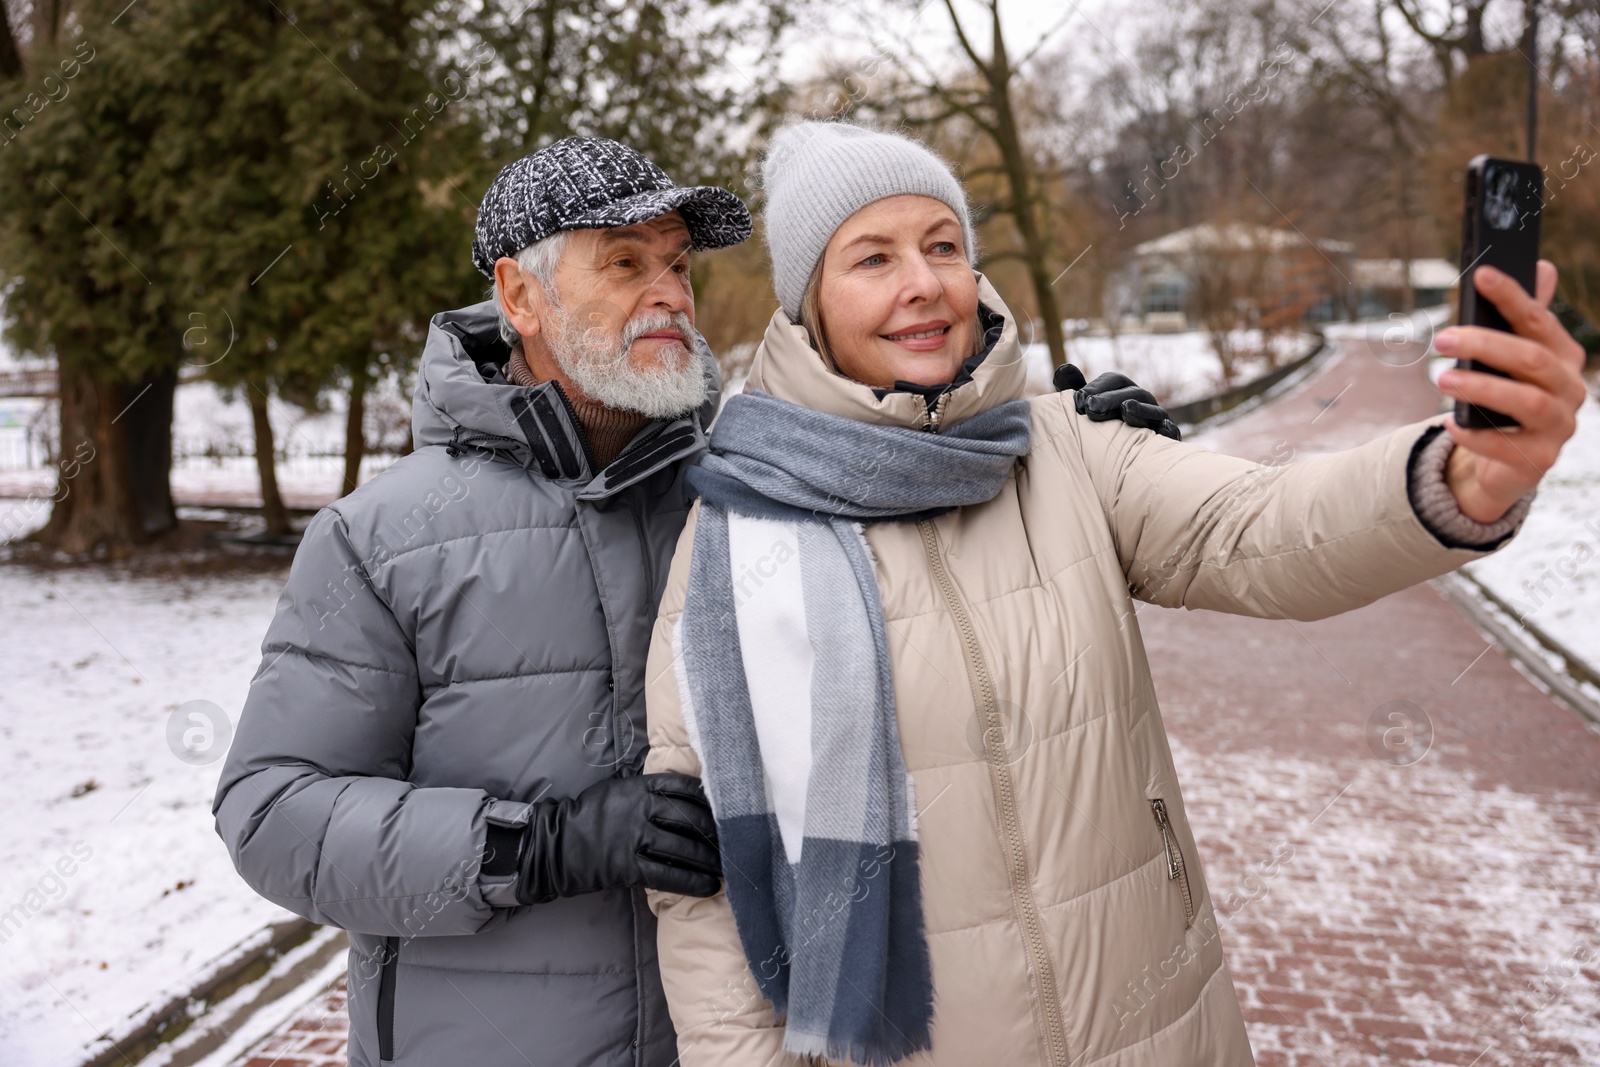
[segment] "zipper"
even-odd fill
[[[631,491],[628,495],[628,509],[633,519],[640,549],[642,562],[646,579],[646,589],[651,597],[654,598],[656,581],[654,560],[651,553],[643,511],[637,498],[638,494]],[[656,605],[652,603],[651,614],[655,611]]]
[[[665,432],[670,423],[661,422],[642,438],[637,438],[627,444],[612,462],[616,462],[629,454],[640,451]]]
[[[970,686],[982,718],[984,749],[996,806],[1005,839],[1009,883],[1028,958],[1050,1065],[1067,1067],[1069,1060],[1056,978],[1045,943],[1038,908],[1031,889],[1026,850],[994,686],[973,625],[945,565],[932,520],[917,522],[929,564],[961,638]],[[937,425],[936,409],[929,409],[933,424]]]
[[[646,745],[634,746],[636,736],[635,727],[621,707],[612,688],[613,742],[614,757],[624,776],[641,773]],[[654,560],[651,555],[643,509],[636,490],[626,490],[628,511],[633,519],[645,575],[650,617],[654,617],[657,607],[655,588],[656,581]],[[628,746],[628,759],[624,761],[624,738]]]
[[[399,937],[386,937],[383,944],[384,959],[380,975],[377,1009],[379,1055],[380,1061],[392,1061],[394,1057],[394,1007]]]
[[[480,434],[453,441],[449,447],[459,450],[470,447],[480,447],[488,451],[500,451],[499,445],[509,446],[508,450],[524,446],[524,442],[514,437],[489,434]]]
[[[1167,858],[1169,880],[1179,880],[1184,910],[1186,929],[1193,925],[1194,909],[1191,887],[1185,859],[1175,831],[1172,826],[1164,799],[1154,798],[1150,802],[1157,824],[1160,830]]]
[[[945,408],[951,395],[948,390],[938,396],[931,405],[927,406],[924,423],[922,429],[927,432],[938,433]]]
[[[589,443],[586,431],[572,403],[558,383],[556,383],[552,390],[560,400],[568,415],[577,437],[579,446],[587,462],[591,478],[599,474],[599,468]]]

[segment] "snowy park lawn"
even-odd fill
[[[1091,378],[1108,371],[1118,371],[1153,393],[1164,405],[1183,404],[1221,392],[1230,385],[1241,385],[1268,371],[1267,360],[1256,356],[1237,360],[1234,381],[1225,385],[1221,365],[1212,347],[1209,335],[1198,330],[1171,334],[1124,334],[1117,337],[1082,335],[1068,340],[1067,359]],[[1030,392],[1042,393],[1051,389],[1051,370],[1047,346],[1040,344],[1025,345]],[[1280,365],[1311,352],[1317,342],[1312,334],[1298,333],[1275,336],[1272,344]],[[1240,331],[1233,335],[1234,344],[1242,351],[1260,350],[1262,342],[1258,331]]]
[[[224,499],[242,503],[259,502],[259,478],[255,464],[251,413],[244,397],[202,380],[179,385],[174,400],[172,488],[179,499]],[[272,396],[268,405],[277,447],[279,483],[286,495],[327,501],[341,495],[346,397],[331,393],[326,411],[309,411]],[[0,398],[0,495],[49,497],[55,486],[55,468],[48,463],[42,441],[53,436],[53,405],[39,397]],[[368,395],[364,428],[370,448],[386,450],[369,453],[362,466],[363,481],[393,462],[393,452],[409,432],[410,401],[394,378],[386,378]],[[10,531],[0,526],[0,542]]]
[[[1502,552],[1468,565],[1465,569],[1506,603],[1518,617],[1542,629],[1600,674],[1600,405],[1592,396],[1580,410],[1577,434],[1565,446],[1555,467],[1546,476],[1524,527]]]
[[[130,1016],[184,991],[211,960],[285,912],[255,896],[238,878],[211,824],[210,805],[222,763],[190,765],[169,749],[168,720],[186,701],[210,700],[236,722],[284,574],[145,578],[93,568],[45,573],[0,566],[0,642],[6,666],[0,688],[0,739],[8,758],[0,786],[0,1025],[0,1064],[63,1067],[79,1063],[96,1035],[123,1027]],[[14,514],[23,501],[2,501],[0,509]]]

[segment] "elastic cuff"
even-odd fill
[[[478,883],[485,902],[492,907],[506,908],[518,906],[518,865],[531,810],[527,803],[490,798],[485,807],[485,836]]]
[[[1498,520],[1492,523],[1480,523],[1462,513],[1445,476],[1448,461],[1456,442],[1437,424],[1424,432],[1413,447],[1409,459],[1407,480],[1408,496],[1413,510],[1425,528],[1446,548],[1489,551],[1499,547],[1515,534],[1529,512],[1535,493],[1531,492],[1520,499]]]
[[[492,878],[511,876],[516,873],[524,831],[491,823],[486,826],[484,859],[481,870],[483,875]]]

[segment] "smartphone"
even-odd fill
[[[1495,305],[1477,294],[1472,277],[1475,268],[1488,264],[1514,278],[1530,295],[1535,291],[1542,206],[1542,169],[1536,164],[1476,155],[1466,169],[1458,311],[1458,323],[1514,332]],[[1517,427],[1515,419],[1496,411],[1457,400],[1454,419],[1463,428]],[[1505,372],[1475,360],[1457,360],[1458,368],[1508,376]]]

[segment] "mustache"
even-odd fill
[[[637,339],[647,334],[670,329],[677,333],[685,348],[692,348],[693,325],[686,313],[646,312],[629,321],[624,328],[621,340],[621,348],[626,352]]]

